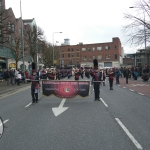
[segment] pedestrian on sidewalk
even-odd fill
[[[9,84],[10,86],[10,73],[8,69],[4,72],[4,78],[6,81],[8,86]]]
[[[126,70],[124,71],[126,80],[126,84],[128,84],[128,79],[131,73],[128,67],[124,69]]]
[[[13,85],[14,85],[14,79],[15,75],[13,70],[10,70],[10,84]]]

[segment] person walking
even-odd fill
[[[80,74],[78,69],[76,69],[74,73],[75,79],[75,80],[79,80],[79,78]]]
[[[120,75],[120,71],[117,67],[115,73],[116,80],[116,84],[120,84],[119,79]]]
[[[15,75],[13,70],[10,70],[10,84],[13,85],[14,85],[14,79]]]
[[[110,68],[109,73],[109,82],[110,90],[113,90],[113,82],[115,74],[113,70],[111,69],[113,68]]]
[[[126,84],[128,84],[128,79],[131,73],[129,69],[130,68],[125,68],[125,72],[124,70],[126,80]]]

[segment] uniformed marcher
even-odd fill
[[[32,103],[36,103],[35,102],[37,103],[38,101],[38,97],[39,83],[39,76],[38,76],[36,71],[35,68],[35,64],[33,61],[32,66],[32,76],[30,77],[31,81],[31,89]]]
[[[115,74],[112,68],[109,70],[109,80],[110,90],[113,90],[113,82]]]
[[[94,70],[92,76],[92,80],[94,88],[95,100],[93,101],[100,101],[100,84],[102,75],[98,70],[98,63],[96,59],[94,59],[93,62],[94,66]]]
[[[75,79],[75,80],[79,80],[79,78],[80,74],[78,69],[76,69],[74,73]]]

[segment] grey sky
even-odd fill
[[[46,40],[52,43],[52,36],[53,32],[64,32],[61,34],[54,34],[54,41],[59,41],[60,43],[64,42],[64,38],[70,38],[70,45],[75,45],[79,43],[79,42],[83,42],[83,44],[98,43],[111,42],[113,37],[119,37],[124,48],[125,52],[130,52],[135,51],[129,45],[125,44],[125,40],[124,35],[121,31],[122,27],[125,23],[125,21],[123,18],[123,13],[126,10],[130,12],[134,10],[128,8],[133,5],[136,0],[107,0],[103,1],[99,0],[41,0],[21,0],[22,6],[22,13],[23,19],[28,19],[35,18],[37,25],[43,29],[46,36]],[[6,0],[6,6],[7,10],[10,6],[12,8],[16,18],[20,18],[20,0]]]

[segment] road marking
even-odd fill
[[[20,92],[30,88],[30,86],[26,86],[28,87],[23,88],[19,90],[19,89],[15,92],[8,94],[2,95],[0,98],[1,99],[2,99],[9,96],[13,95]]]
[[[127,87],[122,87],[125,88]]]
[[[30,106],[32,103],[33,102],[29,103],[29,104],[25,106],[26,108]]]
[[[100,98],[100,99],[105,106],[105,107],[109,107],[108,106],[102,98]]]
[[[135,90],[129,89],[130,91],[134,91]]]
[[[3,121],[3,124],[7,123],[9,120],[8,118],[7,120]]]
[[[138,94],[142,95],[146,95],[145,94],[139,93],[138,91]]]
[[[122,85],[117,85],[120,86]]]
[[[138,150],[142,150],[143,148],[142,147],[138,142],[129,131],[118,118],[115,118],[115,119],[124,131],[134,144],[137,148]]]
[[[52,110],[54,114],[56,117],[68,109],[70,107],[63,107],[64,103],[65,103],[66,99],[62,99],[62,100],[59,106],[57,107],[52,108]]]

